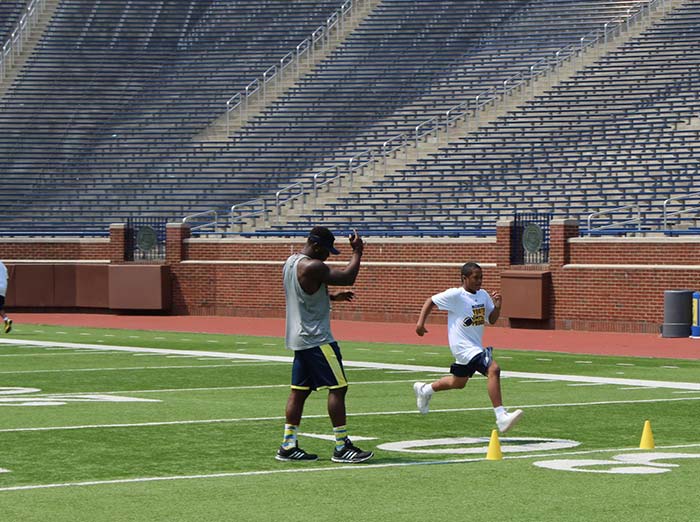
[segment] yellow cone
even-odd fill
[[[492,431],[486,457],[487,460],[502,460],[502,453],[499,440],[498,433],[496,429],[492,430]]]
[[[646,419],[644,426],[642,435],[640,443],[640,449],[654,449],[655,447],[654,439],[651,427],[650,421]]]

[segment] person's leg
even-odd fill
[[[9,333],[12,328],[12,321],[5,312],[4,308],[5,296],[0,296],[0,318],[2,318],[4,325],[4,333]]]
[[[523,412],[519,409],[509,413],[503,405],[500,377],[501,369],[494,359],[486,363],[490,364],[486,370],[487,384],[487,388],[488,394],[494,408],[494,413],[496,418],[496,422],[500,432],[505,433],[514,426],[519,420]]]
[[[417,403],[417,407],[420,413],[427,414],[429,410],[429,403],[434,393],[438,391],[444,391],[454,389],[463,389],[470,378],[467,375],[466,366],[462,365],[453,364],[450,369],[452,373],[441,378],[431,383],[417,382],[413,385]]]
[[[494,408],[502,407],[502,397],[500,379],[500,366],[493,360],[487,371],[487,392]]]
[[[430,386],[434,392],[440,391],[444,391],[454,389],[463,389],[466,385],[470,377],[462,377],[450,374],[452,375],[446,375],[430,384]]]
[[[346,414],[345,397],[348,389],[347,385],[343,387],[329,390],[327,405],[328,412],[333,428],[347,425],[346,424]]]
[[[311,392],[311,389],[291,389],[285,409],[285,415],[286,423],[297,426],[300,424],[306,399],[307,399]]]

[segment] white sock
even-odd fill
[[[497,419],[501,417],[507,413],[505,407],[501,406],[494,408],[494,411]]]
[[[434,391],[431,384],[427,382],[421,389],[421,393],[429,397],[433,395]]]

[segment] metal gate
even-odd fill
[[[127,220],[126,239],[126,260],[136,262],[142,262],[161,261],[165,260],[166,254],[166,228],[167,220],[155,218],[131,218]]]
[[[520,213],[516,212],[514,225],[512,230],[511,253],[511,265],[534,264],[539,264],[548,263],[549,259],[550,222],[552,218],[552,213]]]

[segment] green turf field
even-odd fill
[[[375,451],[375,458],[363,465],[332,464],[331,426],[325,412],[325,392],[314,393],[307,403],[299,445],[321,457],[314,463],[279,463],[273,458],[282,436],[291,357],[277,338],[69,328],[16,324],[11,335],[0,336],[0,520],[5,522],[46,521],[266,521],[296,519],[310,521],[423,521],[431,519],[553,521],[697,521],[700,513],[700,361],[611,357],[497,350],[493,353],[502,367],[505,405],[526,410],[517,428],[500,438],[504,460],[485,460],[494,418],[482,377],[473,379],[464,390],[435,394],[428,416],[417,413],[411,383],[441,376],[452,361],[446,347],[351,343],[341,343],[351,385],[348,398],[350,436],[359,447]],[[651,421],[656,448],[643,451],[638,448],[646,419]]]

